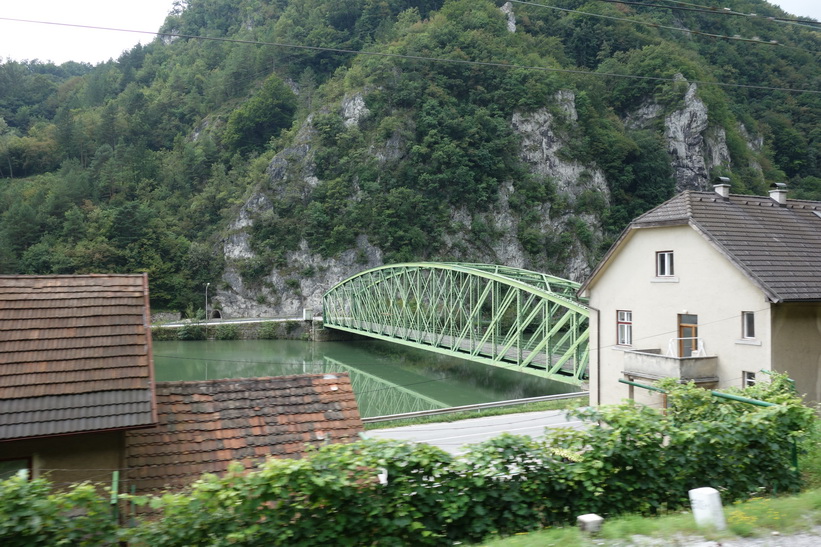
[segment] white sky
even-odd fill
[[[58,64],[68,61],[86,62],[94,64],[116,58],[139,42],[147,43],[154,39],[152,35],[7,21],[0,19],[0,59],[53,61]],[[11,18],[153,32],[158,31],[173,6],[173,0],[0,0],[0,18]]]
[[[52,61],[59,64],[68,60],[95,64],[118,58],[123,51],[129,50],[138,42],[147,43],[154,39],[152,35],[7,21],[0,19],[0,59]],[[0,0],[0,17],[64,23],[152,32],[158,31],[173,5],[173,0]],[[811,17],[821,22],[821,0],[769,0],[789,13]],[[703,5],[722,5],[721,0],[696,0]]]

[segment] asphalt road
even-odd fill
[[[545,411],[504,415],[471,419],[448,423],[437,423],[366,431],[367,436],[372,438],[393,439],[427,443],[441,448],[453,454],[459,454],[466,451],[467,445],[479,443],[497,436],[505,432],[520,435],[527,435],[535,438],[542,437],[545,433],[545,428],[556,428],[560,427],[577,428],[586,427],[583,422],[576,420],[567,420],[564,410]]]

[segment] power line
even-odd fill
[[[753,13],[746,13],[738,12],[724,8],[720,8],[716,6],[706,6],[699,4],[695,4],[687,2],[672,0],[662,0],[673,4],[685,6],[691,6],[704,9],[715,14],[743,16],[745,17],[780,22],[786,22],[790,23],[795,22],[809,24],[799,26],[817,25],[821,24],[820,22],[805,19],[789,18],[784,18],[772,16],[760,15]],[[618,1],[616,0],[598,0],[601,1]]]
[[[805,49],[793,46],[788,46],[773,40],[768,41],[754,38],[743,38],[739,36],[731,36],[709,33],[701,31],[658,24],[650,22],[593,13],[553,6],[521,0],[510,0],[511,2],[526,5],[530,5],[565,12],[629,23],[696,35],[717,39],[732,41],[738,41],[756,44],[773,46],[813,53]]]
[[[607,77],[647,81],[670,82],[674,83],[681,80],[671,77],[644,76],[603,72],[592,72],[585,70],[524,65],[513,63],[456,59],[418,55],[412,55],[316,46],[219,37],[211,37],[162,32],[156,32],[51,22],[0,17],[0,20],[81,28],[152,35],[162,37],[268,46],[357,55],[361,55],[417,61],[436,62],[472,66],[479,66],[510,69],[530,70],[553,73],[561,73],[585,76]],[[728,88],[770,91],[781,91],[791,93],[800,93],[821,94],[821,90],[788,88],[784,87],[706,81],[702,80],[686,80],[697,85],[716,86]],[[537,6],[548,7],[541,4],[532,4]],[[749,41],[759,43],[767,43],[753,40]]]
[[[808,28],[817,29],[821,23],[809,20],[782,18],[771,16],[761,16],[751,13],[744,13],[731,10],[727,8],[721,8],[668,0],[673,6],[662,4],[647,3],[635,1],[619,0],[594,0],[600,2],[651,7],[680,11],[692,11],[711,15],[741,17],[782,23],[802,23],[796,26],[804,26]]]
[[[651,340],[668,335],[678,334],[677,330],[666,330],[652,334],[651,334],[637,338],[633,338],[633,342],[639,342],[647,340]],[[699,323],[698,327],[710,325],[732,320],[741,320],[741,313],[736,314],[704,323]],[[608,344],[610,345],[599,346],[598,350],[625,347],[618,344]],[[756,313],[770,310],[769,306],[752,311]]]

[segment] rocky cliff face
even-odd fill
[[[287,254],[287,272],[272,268],[260,286],[246,287],[237,267],[241,261],[253,258],[249,231],[254,219],[287,191],[300,191],[306,198],[319,180],[314,176],[312,146],[313,133],[309,117],[292,146],[278,153],[267,167],[270,183],[250,197],[243,206],[223,241],[223,251],[228,263],[217,299],[226,317],[249,316],[301,316],[304,308],[320,311],[322,294],[335,284],[358,272],[383,264],[382,252],[361,235],[356,239],[356,246],[332,258],[323,258],[303,241],[298,250]],[[557,211],[552,203],[534,204],[538,225],[525,227],[550,237],[573,233],[571,222],[584,222],[595,240],[600,240],[601,234],[595,215],[587,213],[571,215],[574,203],[582,193],[598,193],[606,203],[610,198],[605,174],[595,166],[563,159],[561,151],[568,138],[561,128],[573,127],[578,118],[573,91],[564,90],[555,94],[555,104],[535,112],[514,114],[510,123],[521,138],[520,158],[530,171],[553,184],[564,205]],[[710,171],[714,166],[729,165],[730,159],[723,128],[710,126],[706,104],[698,98],[696,84],[690,84],[680,107],[662,118],[662,107],[649,102],[625,120],[626,126],[647,127],[662,122],[671,164],[675,171],[677,190],[710,188]],[[488,211],[475,214],[463,209],[452,210],[449,229],[444,237],[443,254],[454,260],[493,263],[544,271],[551,257],[534,257],[526,252],[519,238],[521,217],[510,209],[510,200],[515,192],[515,180],[501,184],[496,204]],[[561,239],[570,246],[562,260],[563,271],[549,272],[581,282],[592,269],[596,257],[574,237]],[[368,113],[362,94],[344,97],[339,106],[346,128],[356,126]],[[401,156],[404,143],[395,138],[372,150],[373,154],[384,160]],[[494,234],[492,241],[477,241],[470,229],[477,221],[490,226]]]
[[[269,185],[260,189],[245,202],[222,243],[227,265],[223,278],[224,284],[217,292],[216,299],[225,317],[252,316],[301,316],[304,308],[320,311],[322,295],[335,284],[359,272],[382,264],[382,252],[360,234],[355,247],[327,260],[311,250],[304,240],[298,250],[287,254],[288,272],[311,272],[308,276],[291,274],[272,268],[262,283],[251,287],[246,286],[239,271],[240,262],[254,258],[249,231],[255,217],[266,210],[286,189],[301,188],[306,196],[318,181],[313,173],[311,141],[314,136],[309,118],[299,134],[294,145],[276,155],[268,167]],[[556,115],[561,116],[563,125],[576,123],[575,95],[569,91],[561,91],[555,96],[554,115],[546,108],[533,113],[514,115],[511,124],[521,138],[520,158],[528,165],[533,173],[550,179],[570,206],[583,191],[593,190],[608,198],[608,190],[604,174],[597,168],[562,159],[559,153],[567,139],[557,130]],[[473,214],[464,209],[452,210],[448,233],[444,238],[444,254],[457,260],[503,264],[522,268],[543,269],[546,259],[537,264],[525,251],[518,237],[521,219],[510,207],[510,199],[515,191],[514,181],[508,181],[501,186],[496,204],[488,212]],[[569,229],[567,212],[554,212],[550,203],[537,205],[538,226],[528,226],[541,233],[559,236]],[[581,281],[593,266],[590,252],[575,240],[567,255],[566,270],[552,273]],[[339,108],[346,127],[356,126],[368,112],[361,94],[343,98]],[[492,242],[482,243],[472,238],[470,228],[476,220],[491,226],[495,235]],[[373,153],[384,160],[396,157],[402,148],[402,142],[392,138]],[[586,214],[579,217],[598,234],[597,222],[593,215]]]
[[[306,197],[319,181],[313,173],[313,158],[311,140],[314,136],[309,118],[295,140],[295,145],[282,151],[273,158],[268,167],[269,184],[257,190],[242,206],[236,219],[230,226],[223,243],[223,251],[227,265],[223,276],[224,286],[218,289],[215,301],[222,309],[223,317],[252,317],[265,316],[300,317],[305,309],[321,312],[322,295],[335,284],[360,271],[383,264],[381,251],[370,244],[365,236],[358,236],[355,247],[332,259],[325,259],[310,250],[307,243],[302,240],[298,250],[286,254],[287,271],[281,271],[273,267],[260,285],[252,287],[246,286],[239,271],[239,262],[254,258],[255,254],[250,245],[250,230],[255,216],[271,208],[271,200],[282,197],[285,192],[297,190]],[[360,95],[359,100],[346,101],[343,106],[346,121],[359,118],[367,113]]]
[[[703,191],[712,188],[711,171],[717,167],[729,167],[731,159],[727,146],[725,130],[721,127],[710,124],[707,105],[697,96],[697,84],[690,84],[683,99],[681,107],[663,117],[664,133],[676,183],[676,191],[693,190]],[[658,122],[663,110],[658,103],[648,102],[626,118],[625,123],[628,127],[639,128],[646,128]]]

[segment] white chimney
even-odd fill
[[[769,194],[771,199],[781,205],[786,205],[787,197],[787,189],[785,183],[773,183],[770,187]]]
[[[725,199],[729,198],[729,196],[731,185],[729,184],[730,180],[728,177],[716,177],[717,183],[713,185],[715,192],[720,196]]]

